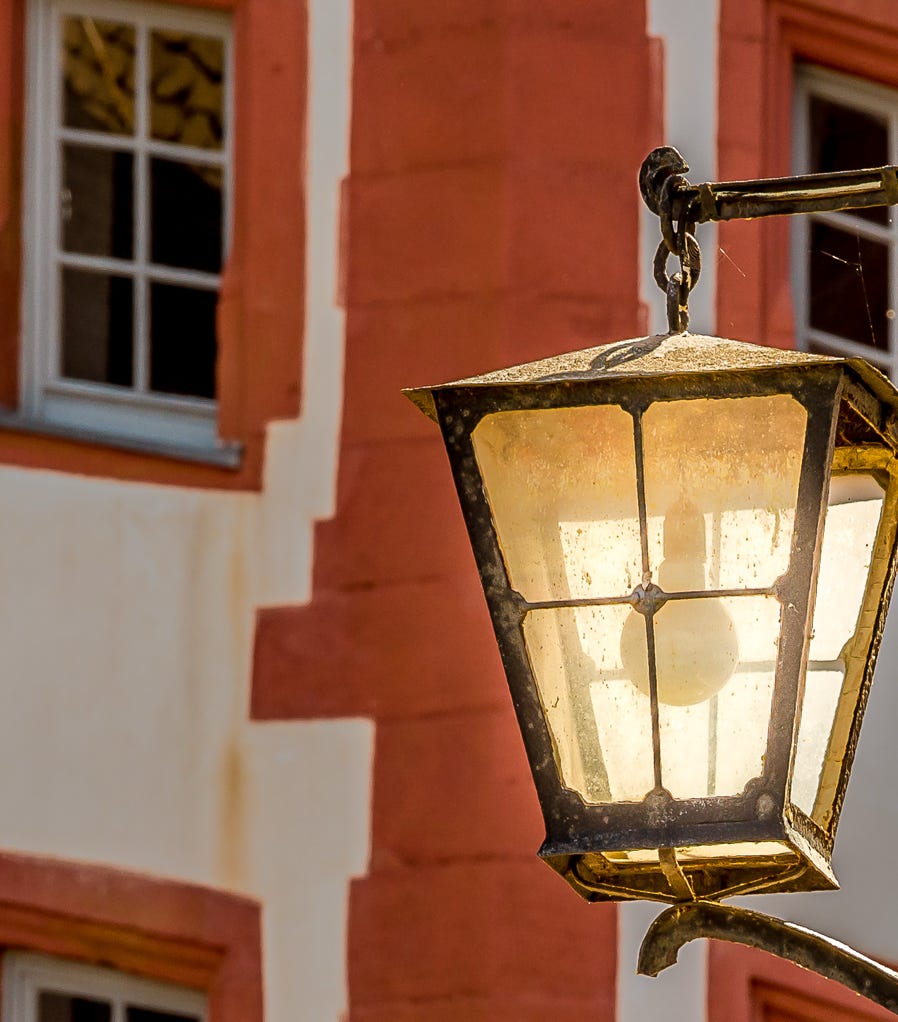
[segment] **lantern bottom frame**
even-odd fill
[[[557,845],[546,843],[538,855],[586,900],[592,902],[647,900],[673,904],[700,900],[709,902],[751,893],[790,893],[839,889],[839,885],[828,861],[798,835],[793,833],[789,837],[754,843],[754,853],[747,853],[748,844],[694,846],[687,848],[636,849],[628,851],[561,851]]]

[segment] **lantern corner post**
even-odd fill
[[[692,940],[703,938],[729,941],[762,950],[834,981],[898,1015],[898,973],[835,940],[799,925],[747,909],[704,901],[677,903],[662,912],[649,927],[639,952],[637,971],[640,975],[654,976],[675,963],[680,949]]]

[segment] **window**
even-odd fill
[[[216,415],[216,306],[230,224],[230,21],[220,14],[196,8],[89,0],[32,0],[29,18],[29,75],[21,409],[24,417],[64,429],[157,447],[214,451],[218,445]]]
[[[206,1022],[205,998],[197,992],[107,969],[91,967],[41,955],[10,953],[5,957],[3,973],[3,1022]]]
[[[848,212],[834,212],[794,218],[794,260],[797,338],[801,348],[826,354],[863,357],[898,380],[898,336],[896,330],[898,251],[898,218],[890,207]],[[796,164],[798,171],[829,172],[898,163],[898,93],[854,78],[801,67],[796,75]]]

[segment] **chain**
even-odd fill
[[[667,297],[668,328],[670,333],[679,333],[687,330],[689,321],[688,306],[688,295],[698,282],[701,270],[701,251],[694,233],[695,222],[685,213],[677,223],[672,219],[673,192],[686,181],[680,174],[673,174],[665,179],[660,192],[658,213],[660,220],[662,239],[656,252],[653,265],[655,281]],[[672,275],[667,274],[667,264],[671,254],[678,258],[680,269]]]

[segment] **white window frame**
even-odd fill
[[[102,967],[96,967],[43,955],[23,952],[8,952],[3,957],[2,1022],[39,1022],[38,1001],[41,991],[108,1001],[112,1004],[111,1022],[127,1022],[126,1010],[128,1006],[179,1014],[196,1016],[202,1022],[207,1022],[207,1007],[205,995],[197,991],[151,980]]]
[[[857,233],[862,237],[888,244],[889,251],[889,310],[898,310],[898,214],[893,212],[886,226],[847,212],[826,212],[792,218],[792,270],[797,346],[806,350],[812,340],[833,355],[864,358],[894,380],[898,380],[898,318],[892,314],[888,319],[888,350],[884,351],[811,327],[809,304],[810,287],[808,258],[812,223],[816,221]],[[810,66],[796,67],[794,93],[793,166],[798,174],[809,169],[810,145],[810,99],[820,97],[875,116],[886,123],[888,130],[887,164],[898,164],[898,91],[858,78]]]
[[[227,257],[232,219],[233,50],[230,15],[194,7],[113,0],[29,0],[27,30],[26,158],[25,167],[20,418],[47,426],[49,431],[119,441],[124,446],[157,448],[163,453],[208,453],[213,461],[217,452],[233,453],[233,445],[222,444],[217,437],[217,401],[148,392],[148,224],[138,224],[140,209],[148,209],[149,157],[155,155],[222,167],[223,259]],[[219,37],[225,45],[225,79],[223,119],[224,137],[221,151],[160,143],[149,138],[145,41],[152,27]],[[131,263],[136,267],[134,389],[61,377],[59,336],[61,317],[58,265],[113,271]],[[66,128],[62,124],[62,76],[60,72],[60,25],[65,15],[93,17],[134,25],[138,36],[135,75],[135,129],[133,137]],[[63,253],[60,236],[61,148],[64,141],[134,152],[134,260]],[[218,290],[220,275],[153,266],[151,279]]]

